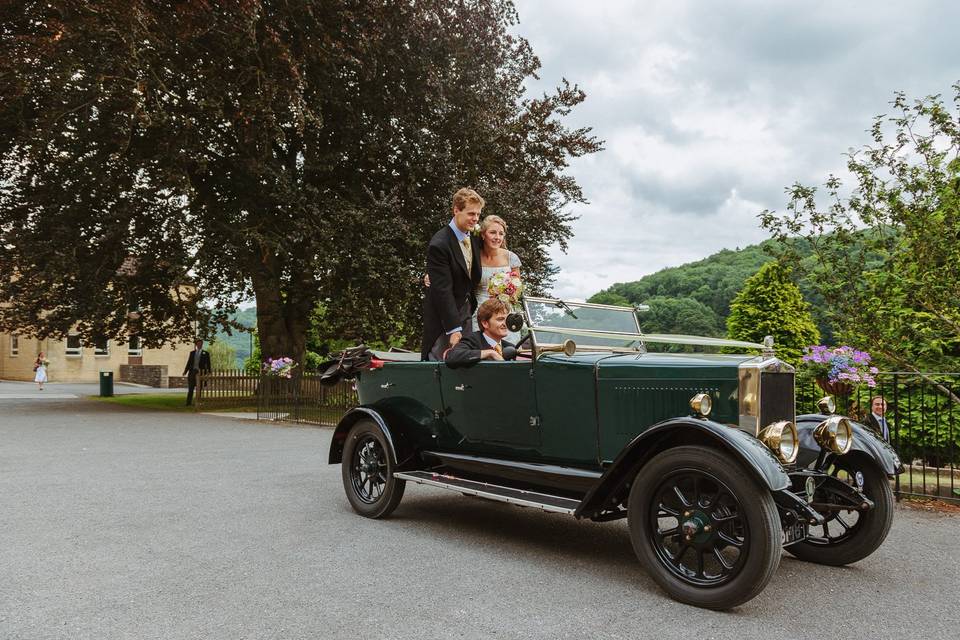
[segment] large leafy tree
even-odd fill
[[[809,307],[798,288],[790,278],[790,270],[777,262],[768,262],[761,267],[759,271],[748,279],[743,288],[734,298],[727,321],[728,338],[760,342],[768,335],[773,336],[777,355],[788,362],[798,364],[805,347],[820,342],[819,332],[810,314]]]
[[[330,329],[348,338],[408,341],[419,331],[423,247],[433,231],[448,220],[450,194],[461,185],[475,186],[489,201],[488,209],[510,220],[511,246],[524,257],[525,275],[535,292],[548,283],[552,268],[544,247],[570,238],[566,205],[584,200],[575,180],[563,173],[568,159],[600,149],[587,130],[566,128],[559,120],[585,96],[567,83],[541,98],[525,99],[523,83],[540,65],[526,41],[509,33],[517,18],[510,0],[392,2],[388,0],[249,0],[227,3],[106,0],[96,3],[55,0],[0,7],[0,156],[4,165],[0,196],[0,274],[0,328],[45,336],[63,335],[76,322],[88,338],[136,333],[149,345],[224,321],[238,300],[255,297],[263,356],[303,355],[311,312],[322,302]]]
[[[836,175],[827,178],[824,199],[817,188],[796,183],[787,190],[790,201],[784,213],[765,211],[761,221],[784,246],[783,256],[821,293],[840,337],[872,352],[882,364],[909,371],[954,370],[960,360],[960,167],[960,84],[955,84],[952,108],[936,95],[913,101],[900,92],[892,102],[893,114],[877,116],[870,131],[872,143],[848,154],[847,166],[854,182],[847,187]],[[800,242],[812,249],[812,254],[804,259],[795,249]]]

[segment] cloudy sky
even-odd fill
[[[723,248],[742,247],[766,239],[755,218],[764,208],[784,210],[784,188],[795,181],[820,185],[829,172],[844,174],[844,151],[865,144],[872,116],[887,112],[894,92],[901,89],[914,98],[937,92],[952,97],[951,85],[960,80],[960,2],[938,2],[713,2],[601,0],[515,0],[521,21],[515,31],[529,40],[542,63],[541,81],[529,83],[533,93],[551,89],[564,77],[585,89],[588,99],[566,121],[572,126],[593,126],[596,135],[607,142],[605,150],[570,166],[590,202],[572,209],[578,216],[569,253],[553,252],[560,271],[552,293],[566,298],[584,298],[613,283],[634,280],[661,269],[705,257]]]

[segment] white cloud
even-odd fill
[[[805,3],[729,2],[722,3],[543,0],[516,0],[521,23],[515,30],[529,40],[542,62],[541,81],[529,84],[530,92],[550,91],[563,76],[583,87],[589,97],[568,119],[570,126],[593,126],[595,134],[606,141],[606,151],[574,162],[570,168],[591,203],[571,210],[578,216],[568,254],[552,253],[560,271],[553,293],[582,299],[617,281],[630,281],[663,268],[702,258],[720,249],[752,244],[766,238],[755,217],[765,208],[781,209],[785,206],[784,187],[798,180],[817,185],[831,172],[843,173],[845,150],[868,142],[866,131],[874,115],[885,112],[896,89],[916,97],[947,91],[960,77],[953,62],[960,52],[952,29],[960,17],[960,4],[919,1],[906,10],[901,3]]]

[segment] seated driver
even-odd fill
[[[461,340],[452,348],[446,352],[444,359],[449,368],[467,367],[474,365],[482,360],[504,360],[503,351],[505,347],[515,347],[503,338],[509,333],[506,324],[508,309],[504,303],[495,298],[489,298],[478,307],[477,317],[481,332],[464,334]],[[516,353],[513,349],[509,359],[515,359]]]

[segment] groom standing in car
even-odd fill
[[[480,251],[481,242],[471,237],[471,232],[478,223],[485,201],[473,189],[463,188],[454,193],[452,207],[453,216],[449,224],[437,232],[430,241],[427,254],[427,272],[430,284],[426,291],[424,306],[424,324],[421,360],[443,360],[446,351],[456,345],[465,334],[473,331],[471,318],[477,304],[475,290],[481,276]]]

